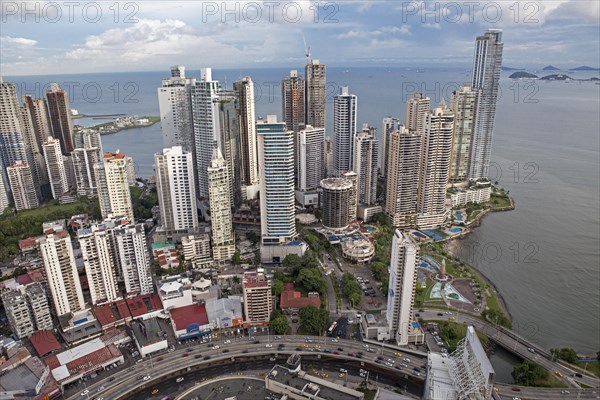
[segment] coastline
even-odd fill
[[[149,123],[141,125],[133,125],[124,127],[120,127],[113,130],[107,131],[100,131],[100,136],[114,134],[121,132],[121,131],[136,128],[144,128],[152,126],[161,121],[153,121]],[[92,128],[89,129],[93,129],[93,126]]]
[[[449,254],[463,262],[464,262],[474,271],[492,288],[498,300],[500,307],[512,324],[512,316],[505,300],[495,284],[481,271],[475,266],[461,259],[452,253],[451,249],[446,249],[447,245],[452,246],[454,240],[462,240],[476,228],[480,226],[484,217],[491,212],[503,212],[515,210],[515,202],[513,198],[509,196],[510,202],[510,206],[499,208],[489,208],[478,214],[468,227],[461,233],[450,238],[443,239],[444,251],[448,251]]]

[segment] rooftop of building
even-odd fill
[[[52,352],[61,349],[61,345],[60,344],[51,330],[38,330],[29,338],[33,347],[39,356],[43,357]]]
[[[46,367],[38,357],[31,357],[23,363],[15,368],[8,371],[3,375],[0,384],[0,392],[4,391],[9,392],[23,390],[35,390],[43,374]]]
[[[452,400],[457,398],[457,391],[455,387],[449,371],[450,367],[449,359],[437,353],[430,352],[428,358],[427,385],[429,392],[424,394],[424,398],[441,399],[447,399]]]
[[[364,317],[368,327],[386,327],[388,326],[388,322],[384,314],[365,314]]]
[[[149,294],[145,295],[142,295],[127,299],[126,301],[131,315],[134,318],[138,317],[151,312],[163,309],[163,307],[159,296],[155,294]]]
[[[102,305],[93,310],[93,312],[97,319],[104,329],[104,327],[112,325],[120,321],[131,317],[131,315],[124,300],[118,300],[118,301]]]
[[[322,188],[329,190],[346,190],[352,188],[352,183],[349,179],[341,177],[333,177],[331,178],[326,178],[321,180],[320,184]]]
[[[175,331],[179,331],[194,325],[203,326],[209,323],[205,305],[203,304],[193,304],[187,306],[176,308],[169,311],[171,319],[173,323]]]
[[[157,318],[150,318],[143,320],[139,319],[132,322],[131,327],[133,333],[138,343],[143,347],[165,340],[166,340],[163,336],[163,330],[161,327]]]
[[[310,296],[310,292],[308,297],[302,297],[302,293],[294,290],[293,283],[286,283],[285,288],[280,297],[280,306],[282,309],[289,308],[297,308],[299,309],[311,305],[319,308],[321,303],[320,299],[317,291],[316,296]]]
[[[265,273],[260,270],[257,271],[247,272],[243,273],[243,278],[242,283],[244,288],[268,287],[271,283]]]
[[[94,369],[99,365],[122,356],[121,352],[118,350],[114,344],[106,345],[101,339],[97,338],[78,346],[47,358],[45,362],[51,370],[52,374],[57,381],[62,381],[74,374],[81,374]]]

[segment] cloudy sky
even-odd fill
[[[184,64],[192,67],[209,66],[224,68],[245,65],[253,68],[297,65],[305,60],[305,41],[313,56],[332,66],[426,66],[431,65],[470,66],[475,38],[488,28],[503,28],[504,65],[518,67],[541,67],[551,63],[563,68],[587,65],[598,67],[600,56],[600,2],[582,0],[499,1],[353,1],[349,0],[327,1],[300,0],[292,1],[96,1],[19,1],[1,0],[1,75],[22,75],[160,70],[174,64]]]

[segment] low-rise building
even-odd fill
[[[134,342],[142,358],[143,357],[164,350],[168,348],[166,325],[162,327],[159,318],[150,318],[146,319],[137,319],[132,322],[131,326]]]
[[[449,190],[451,205],[453,208],[471,203],[482,203],[490,201],[492,190],[490,182],[486,182],[482,183],[478,183],[467,188],[454,188]]]
[[[228,298],[214,299],[208,300],[205,305],[209,322],[209,323],[213,325],[215,329],[224,329],[242,326],[243,324],[242,304],[241,297],[237,296],[229,296]]]
[[[179,266],[180,262],[175,245],[174,243],[162,242],[158,243],[153,243],[151,247],[152,247],[152,252],[155,259],[158,263],[161,268],[164,269],[176,268]]]
[[[158,284],[158,294],[165,310],[191,305],[194,301],[192,295],[192,283],[189,278],[182,276],[169,276],[162,279]]]
[[[286,283],[280,297],[280,307],[284,313],[289,315],[298,313],[301,308],[311,305],[315,307],[319,308],[321,303],[318,292],[312,292],[308,293],[308,297],[302,297],[302,293],[294,290],[294,286],[293,283]]]
[[[22,364],[3,375],[0,381],[0,398],[5,399],[58,399],[62,394],[55,380],[50,374],[50,369],[37,357],[33,357],[28,359]]]
[[[390,331],[387,320],[383,314],[373,315],[375,314],[366,314],[360,318],[360,322],[364,338],[373,340],[382,341],[391,339]]]
[[[213,326],[209,321],[205,305],[203,304],[193,304],[187,306],[173,309],[169,311],[172,327],[176,337],[180,340],[184,340],[205,335],[213,330]]]
[[[357,210],[357,217],[365,222],[369,222],[375,214],[379,213],[383,211],[382,207],[379,205],[371,205],[359,204]]]
[[[211,261],[211,256],[210,235],[204,233],[191,235],[182,237],[181,241],[183,249],[183,253],[185,261],[198,262],[202,265],[202,261]]]

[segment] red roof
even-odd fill
[[[305,307],[311,305],[319,308],[321,303],[319,297],[301,297],[301,292],[295,291],[293,289],[293,284],[285,284],[285,290],[281,293],[280,300],[280,306],[282,309],[291,308],[300,308]]]
[[[117,308],[117,309],[122,319],[127,319],[131,318],[131,314],[129,310],[125,301],[123,300],[119,300],[115,303]]]
[[[32,237],[24,239],[20,240],[19,240],[18,244],[20,249],[23,250],[27,248],[32,248],[36,246],[37,242],[36,238]]]
[[[59,343],[53,333],[49,330],[43,330],[39,331],[36,331],[30,338],[31,343],[40,357],[42,357],[53,351],[60,349],[61,347]]]
[[[71,375],[79,374],[83,374],[95,368],[99,365],[109,360],[122,356],[122,353],[118,350],[114,344],[110,344],[82,357],[69,361],[66,365]],[[46,364],[52,370],[61,366],[58,356],[54,355],[44,360]]]
[[[25,286],[33,282],[33,279],[27,274],[21,274],[14,278],[20,284]]]
[[[162,304],[158,295],[154,294],[149,295],[142,295],[135,297],[127,299],[127,305],[129,309],[131,316],[135,318],[153,311],[159,310],[163,308]]]
[[[174,325],[176,331],[182,330],[193,324],[197,324],[201,326],[209,323],[206,310],[205,305],[192,304],[187,306],[182,307],[170,310],[170,315]]]
[[[117,318],[114,314],[109,304],[97,308],[94,310],[94,314],[98,320],[102,327],[113,324],[117,322]]]

